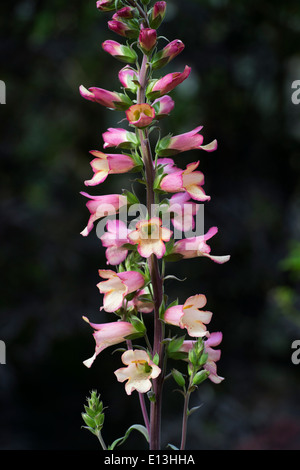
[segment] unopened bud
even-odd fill
[[[181,372],[180,372],[176,369],[172,369],[172,371],[171,372],[174,379],[179,386],[184,387],[185,385],[185,380]]]
[[[153,49],[156,44],[157,38],[157,34],[155,29],[147,28],[143,28],[145,29],[141,29],[139,36],[139,43],[144,52],[149,52]]]
[[[166,2],[164,1],[159,1],[154,4],[152,11],[151,9],[150,21],[150,25],[151,27],[156,29],[159,27],[163,20],[165,16],[166,10]]]
[[[152,68],[155,69],[161,68],[166,65],[179,54],[182,52],[185,47],[185,46],[181,40],[174,40],[168,44],[160,51],[156,53],[152,59],[151,64],[152,64]]]

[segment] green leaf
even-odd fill
[[[179,450],[179,448],[172,444],[168,443],[167,447],[171,448],[173,450]]]
[[[197,410],[202,407],[202,403],[201,405],[193,407],[191,410],[188,410],[187,415],[188,417]]]
[[[123,437],[116,439],[108,448],[108,450],[113,450],[118,444],[118,446],[124,443],[127,439],[132,431],[135,430],[141,433],[145,438],[148,443],[149,441],[149,436],[146,427],[141,425],[136,424],[131,426],[130,426]]]

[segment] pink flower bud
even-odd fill
[[[118,75],[118,77],[120,81],[124,88],[128,89],[133,92],[136,92],[137,88],[137,84],[133,82],[138,80],[138,72],[134,69],[128,65],[127,65],[121,69]]]
[[[170,114],[171,112],[174,108],[175,104],[171,97],[167,95],[164,96],[155,100],[152,104],[152,105],[155,110],[157,120],[158,119],[162,118]]]
[[[134,29],[129,26],[125,23],[121,21],[115,20],[110,20],[112,21],[108,21],[108,25],[109,29],[117,34],[127,38],[136,38],[138,35],[138,29],[134,28]]]
[[[156,29],[159,27],[165,16],[166,11],[166,7],[167,5],[165,1],[159,1],[155,3],[151,12],[150,23],[151,27]]]
[[[111,40],[107,40],[102,43],[102,47],[104,51],[108,53],[117,59],[123,62],[130,63],[135,63],[137,59],[137,55],[135,51],[131,48],[128,46],[122,45],[115,41]]]
[[[115,9],[115,0],[98,0],[96,3],[96,7],[101,11],[111,11]]]
[[[181,40],[174,40],[168,44],[160,51],[156,53],[152,59],[151,63],[153,69],[157,69],[162,67],[166,65],[167,64],[179,54],[182,52],[185,47],[185,46]]]
[[[90,101],[98,103],[111,109],[125,110],[131,105],[131,101],[127,96],[120,93],[115,92],[111,92],[101,88],[92,87],[87,90],[82,84],[79,89],[81,96]]]
[[[121,18],[128,19],[130,19],[134,17],[133,11],[134,12],[133,8],[132,8],[128,6],[123,8],[122,8],[115,13],[112,18],[113,20],[117,20]]]
[[[111,147],[129,148],[133,148],[138,147],[139,143],[135,133],[126,130],[121,128],[110,128],[102,135],[104,140],[104,148]]]
[[[139,39],[139,43],[144,52],[149,52],[153,49],[156,44],[157,38],[157,33],[155,29],[148,28],[144,28],[140,30]]]
[[[147,91],[147,97],[150,99],[160,97],[172,91],[176,87],[189,77],[191,70],[192,69],[187,65],[182,73],[178,72],[170,73],[160,79],[150,82]]]
[[[148,104],[137,104],[129,107],[126,112],[127,119],[129,123],[138,128],[144,128],[150,125],[155,117],[155,111],[153,107],[152,107]]]

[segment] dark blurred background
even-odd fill
[[[170,40],[181,39],[186,45],[186,50],[157,75],[183,70],[185,64],[192,67],[192,76],[172,93],[177,105],[170,118],[163,122],[163,132],[179,134],[204,124],[205,143],[217,137],[219,144],[218,151],[210,154],[194,151],[175,157],[179,167],[198,158],[206,177],[205,191],[213,197],[205,206],[205,227],[218,226],[220,231],[210,242],[213,254],[231,254],[231,262],[221,266],[203,258],[168,264],[168,272],[187,279],[184,283],[168,280],[167,287],[171,301],[178,296],[181,302],[194,293],[206,293],[209,308],[214,314],[210,330],[224,333],[218,373],[226,378],[219,386],[206,381],[192,397],[191,406],[203,404],[190,418],[187,449],[300,449],[300,366],[292,363],[292,342],[300,338],[299,295],[300,267],[300,113],[300,106],[292,103],[292,82],[300,78],[300,10],[298,1],[169,0],[167,17],[159,32]],[[107,407],[103,435],[108,444],[123,435],[129,425],[142,422],[136,394],[127,397],[123,385],[116,382],[113,371],[120,367],[120,357],[109,349],[101,354],[91,369],[86,369],[81,362],[93,354],[94,342],[91,329],[82,319],[82,314],[99,323],[112,319],[99,311],[102,300],[97,288],[99,267],[105,267],[104,250],[94,230],[86,239],[79,234],[88,221],[87,201],[78,193],[86,189],[82,181],[91,177],[89,149],[102,149],[102,133],[110,126],[117,127],[123,115],[82,99],[77,91],[80,84],[120,91],[117,73],[123,65],[101,50],[101,42],[106,39],[122,40],[107,29],[107,21],[112,15],[98,12],[93,1],[41,0],[2,3],[0,32],[1,78],[6,84],[6,105],[1,105],[1,304],[0,339],[6,343],[6,365],[0,365],[0,449],[82,450],[99,448],[96,438],[82,428],[81,412],[91,389],[97,389]],[[163,444],[179,445],[182,395],[171,392],[171,383],[167,386],[164,405]],[[89,189],[91,194],[103,194],[131,188],[131,176],[114,175],[99,187]],[[145,448],[142,438],[133,432],[123,449]]]

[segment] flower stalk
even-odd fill
[[[109,39],[102,43],[103,50],[124,64],[118,75],[122,91],[108,91],[101,88],[80,86],[80,93],[83,98],[116,112],[124,112],[130,129],[110,128],[103,134],[103,149],[113,148],[119,153],[106,153],[99,150],[89,151],[95,157],[91,163],[94,176],[83,184],[95,187],[112,176],[133,171],[142,173],[139,181],[146,186],[146,213],[136,224],[135,229],[129,228],[121,218],[121,212],[140,202],[134,193],[125,190],[120,194],[94,196],[86,193],[81,194],[89,199],[86,205],[90,213],[87,227],[80,233],[86,237],[92,230],[96,221],[115,215],[115,220],[107,219],[106,231],[99,236],[104,248],[107,262],[113,269],[98,269],[102,280],[96,285],[103,298],[101,310],[118,317],[116,322],[92,323],[84,316],[85,321],[94,329],[95,353],[83,363],[89,368],[105,348],[125,342],[127,346],[121,357],[124,366],[114,372],[117,381],[125,384],[126,395],[137,393],[145,426],[132,424],[123,438],[116,439],[111,446],[106,447],[101,434],[104,418],[102,403],[95,422],[95,411],[86,411],[83,418],[97,436],[103,449],[112,449],[123,442],[133,430],[138,430],[146,437],[150,450],[161,450],[161,421],[163,398],[163,385],[168,373],[168,358],[187,361],[188,386],[183,375],[174,368],[171,373],[176,381],[183,388],[184,400],[180,449],[186,447],[190,396],[207,377],[217,384],[224,379],[217,374],[216,362],[220,357],[220,352],[211,348],[221,342],[221,333],[210,333],[208,327],[213,313],[203,309],[207,302],[205,294],[194,294],[181,304],[178,299],[170,304],[164,288],[166,262],[204,256],[221,265],[229,260],[229,256],[212,256],[206,241],[218,232],[217,227],[213,227],[204,235],[176,240],[172,228],[194,228],[198,205],[211,199],[204,191],[204,174],[198,170],[199,160],[181,169],[172,161],[173,156],[189,150],[211,152],[217,149],[217,140],[203,146],[204,137],[200,133],[203,125],[182,134],[159,137],[153,150],[149,138],[151,130],[173,111],[175,104],[169,94],[191,75],[191,67],[185,66],[183,72],[175,72],[156,78],[154,74],[177,57],[186,46],[177,38],[161,48],[157,30],[166,15],[167,2],[158,0],[151,8],[151,0],[98,0],[97,7],[100,11],[114,14],[108,22],[108,30],[126,39],[126,45]],[[171,338],[165,336],[165,324],[172,328],[186,331],[184,337],[178,340],[176,334]],[[151,316],[153,325],[151,342],[144,323],[144,315]],[[145,346],[134,346],[134,339],[144,339]],[[172,225],[168,227],[161,214],[168,215]],[[146,395],[151,403],[148,414]]]

